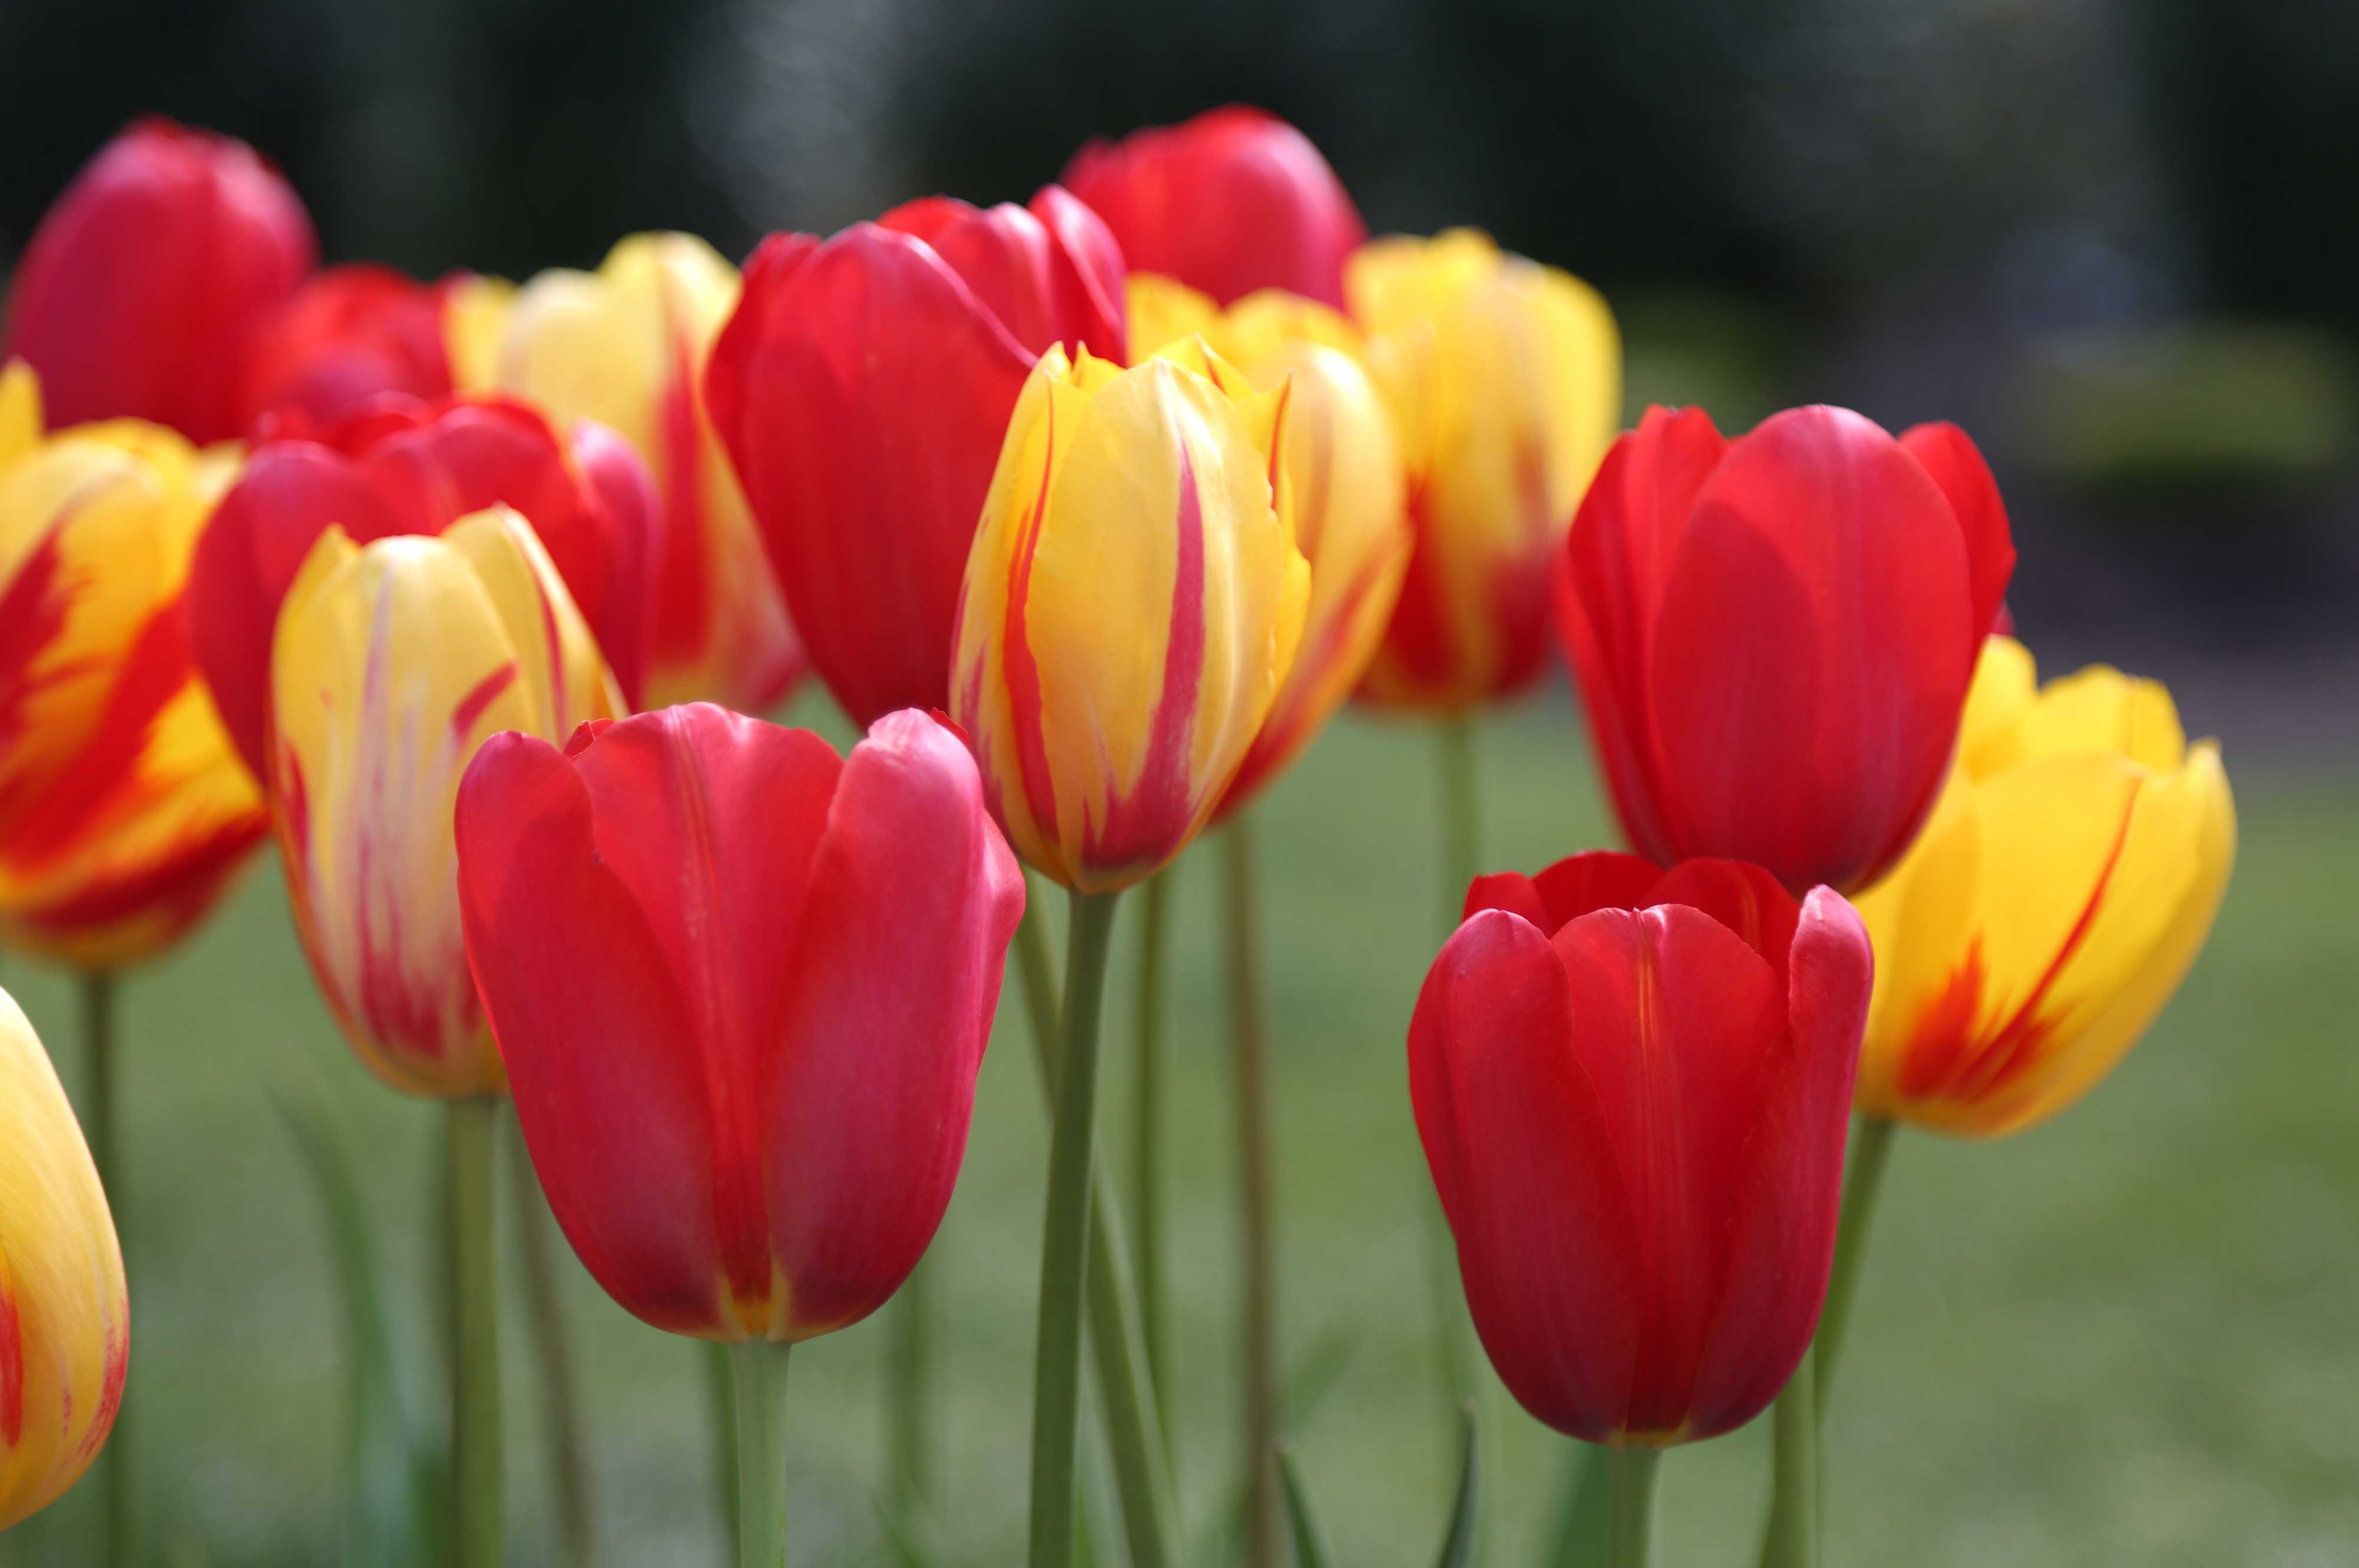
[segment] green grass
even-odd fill
[[[1832,1563],[1845,1565],[2320,1563],[2359,1561],[2359,1140],[2353,1129],[2359,833],[2349,779],[2239,771],[2243,856],[2212,944],[2153,1036],[2089,1102],[2050,1126],[1995,1147],[1906,1135],[1895,1156],[1832,1423]],[[134,1399],[163,1563],[173,1568],[277,1567],[333,1562],[342,1446],[341,1322],[316,1203],[266,1084],[288,1061],[312,1064],[364,1156],[404,1331],[422,1352],[429,1340],[431,1108],[379,1088],[338,1042],[291,942],[275,868],[263,866],[190,949],[132,985],[123,1008],[136,1206]],[[1430,1563],[1444,1528],[1451,1445],[1430,1375],[1418,1209],[1428,1188],[1407,1105],[1403,1040],[1409,1006],[1439,937],[1431,735],[1416,726],[1344,721],[1260,810],[1267,873],[1288,1339],[1298,1350],[1340,1323],[1356,1345],[1333,1394],[1296,1437],[1338,1562],[1375,1568]],[[994,1568],[1020,1559],[1045,1123],[1014,998],[985,1064],[964,1178],[929,1262],[943,1325],[940,1467],[951,1564]],[[1210,855],[1181,870],[1170,1052],[1182,1494],[1199,1533],[1220,1509],[1233,1475],[1231,1148]],[[606,1561],[621,1568],[719,1567],[698,1367],[690,1345],[643,1327],[610,1304],[568,1258],[573,1325],[583,1348]],[[887,1561],[875,1518],[883,1462],[880,1320],[798,1351],[787,1426],[797,1568]],[[1481,741],[1487,863],[1527,867],[1612,836],[1560,690],[1487,725]],[[1662,1563],[1748,1563],[1767,1488],[1767,1440],[1752,1431],[1673,1454],[1664,1469]],[[1532,1564],[1570,1448],[1495,1393],[1493,1568]],[[554,1563],[527,1361],[512,1333],[507,1356],[514,1563]],[[92,1487],[0,1547],[11,1568],[90,1563]],[[11,960],[6,975],[77,1084],[71,989]],[[1119,931],[1104,1124],[1117,1156],[1127,1110],[1127,981],[1134,931]]]

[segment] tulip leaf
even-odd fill
[[[1462,1408],[1463,1456],[1459,1489],[1439,1560],[1439,1568],[1470,1568],[1474,1560],[1480,1504],[1480,1448],[1478,1429],[1472,1405]]]
[[[356,1568],[404,1568],[422,1559],[421,1548],[438,1538],[431,1532],[436,1506],[432,1483],[442,1468],[412,1438],[417,1429],[406,1406],[407,1367],[385,1310],[375,1235],[349,1139],[333,1116],[316,1077],[301,1064],[289,1064],[276,1076],[271,1095],[292,1136],[321,1203],[344,1309],[347,1366],[351,1371],[343,1563]]]
[[[1329,1568],[1333,1559],[1311,1510],[1307,1490],[1291,1445],[1280,1443],[1278,1457],[1285,1502],[1294,1547],[1296,1568]]]
[[[1544,1562],[1547,1568],[1604,1568],[1608,1545],[1608,1483],[1605,1449],[1592,1444],[1576,1444],[1568,1469],[1549,1552]]]

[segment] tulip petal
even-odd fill
[[[1638,856],[1595,850],[1566,858],[1543,870],[1535,880],[1549,916],[1542,929],[1552,934],[1572,920],[1602,909],[1636,909],[1659,900],[1646,896],[1663,875],[1657,866]]]
[[[2007,516],[1996,482],[1975,443],[1956,425],[1944,421],[1915,425],[1900,436],[1901,444],[1925,469],[1948,499],[1962,533],[1972,582],[1972,625],[1979,635],[1995,632],[2017,559]]]

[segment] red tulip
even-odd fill
[[[1727,861],[1690,861],[1666,874],[1636,857],[1601,852],[1571,857],[1530,878],[1510,874],[1477,879],[1467,895],[1467,917],[1429,973],[1409,1029],[1408,1055],[1416,1120],[1456,1246],[1468,1303],[1484,1347],[1507,1387],[1538,1420],[1583,1441],[1655,1447],[1710,1437],[1749,1421],[1783,1388],[1814,1335],[1832,1261],[1847,1117],[1872,982],[1871,949],[1858,916],[1838,894],[1820,887],[1799,905],[1761,868]]]
[[[292,298],[260,320],[244,344],[237,381],[239,428],[244,432],[266,414],[277,413],[280,435],[334,425],[382,393],[396,392],[430,400],[455,390],[447,326],[452,302],[482,284],[470,275],[459,274],[432,284],[418,282],[393,269],[366,263],[326,268],[310,278]]]
[[[797,1341],[850,1324],[883,1304],[923,1253],[951,1196],[1008,943],[1024,907],[1022,874],[985,813],[977,771],[959,736],[914,711],[887,716],[842,760],[818,736],[694,704],[581,728],[564,751],[515,733],[489,740],[466,774],[456,810],[462,911],[471,964],[505,1060],[527,1142],[558,1219],[586,1267],[620,1304],[657,1327],[711,1339]]]
[[[746,265],[742,299],[716,343],[706,375],[709,412],[734,462],[814,669],[858,724],[902,707],[946,708],[951,628],[970,544],[1017,395],[1038,355],[1058,343],[1119,362],[1125,351],[1122,261],[1103,224],[1061,188],[1049,186],[1026,209],[1006,204],[984,212],[945,198],[922,199],[821,241],[806,234],[772,234]]]
[[[48,212],[24,253],[15,281],[2,359],[21,356],[38,370],[51,428],[128,415],[171,426],[200,444],[243,434],[234,385],[243,338],[257,319],[291,294],[315,264],[317,244],[300,200],[275,169],[242,142],[151,117],[133,125],[99,153]]]
[[[500,397],[457,397],[431,403],[389,395],[312,439],[267,440],[255,450],[199,539],[190,577],[190,630],[198,663],[230,733],[255,777],[264,777],[271,641],[281,602],[312,544],[331,524],[340,525],[356,545],[399,534],[437,535],[462,516],[505,503],[529,521],[586,618],[626,696],[636,695],[649,590],[645,564],[654,552],[659,513],[645,467],[622,440],[585,420],[564,443],[529,406]]]
[[[1233,105],[1206,112],[1180,125],[1142,130],[1118,142],[1093,141],[1074,156],[1062,182],[1106,221],[1132,270],[1166,275],[1212,295],[1223,307],[1261,288],[1278,288],[1341,310],[1345,305],[1343,273],[1345,258],[1367,237],[1364,223],[1343,184],[1312,143],[1291,125],[1256,108]]]
[[[1948,765],[1976,657],[1998,611],[2016,557],[1995,483],[1972,442],[1952,425],[1919,425],[1897,441],[1857,413],[1817,406],[1779,413],[1734,443],[1723,441],[1703,411],[1653,409],[1609,452],[1577,515],[1555,578],[1559,629],[1579,679],[1594,742],[1630,844],[1659,865],[1699,855],[1738,856],[1769,868],[1789,889],[1865,887],[1906,849],[1930,808]]]

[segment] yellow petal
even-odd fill
[[[462,518],[444,532],[443,540],[472,565],[492,602],[519,661],[520,686],[531,701],[531,732],[561,742],[580,724],[596,718],[620,716],[628,711],[582,615],[530,525],[509,506],[495,506]]]
[[[1962,716],[1958,751],[1961,761],[1977,777],[1995,771],[2011,759],[2014,731],[2038,696],[2034,658],[2021,643],[2005,636],[1991,636],[1984,640]]]
[[[1210,297],[1164,275],[1136,271],[1128,274],[1125,286],[1128,348],[1133,361],[1143,359],[1174,340],[1203,332],[1218,316],[1218,308]]]
[[[32,452],[39,442],[44,427],[38,376],[27,362],[13,358],[0,368],[0,474]]]
[[[497,386],[497,361],[507,312],[516,291],[512,282],[495,277],[472,276],[454,283],[446,296],[443,318],[444,346],[455,390],[463,393],[489,391]]]

